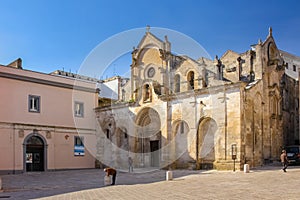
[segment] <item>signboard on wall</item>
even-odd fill
[[[74,155],[77,156],[81,156],[85,155],[84,143],[83,142],[83,137],[75,136],[74,141]]]
[[[85,154],[84,151],[84,146],[79,146],[75,145],[74,150],[74,155],[76,156],[80,156]]]

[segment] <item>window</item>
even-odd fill
[[[40,96],[30,95],[29,94],[28,103],[29,108],[28,106],[29,113],[30,112],[35,112],[39,113],[40,111]]]
[[[106,129],[106,136],[108,140],[110,137],[110,133],[109,129]]]
[[[74,115],[77,117],[83,117],[84,115],[84,107],[83,103],[79,102],[75,102],[74,107]]]
[[[293,65],[293,71],[296,71],[296,65]]]
[[[151,78],[155,75],[155,71],[154,67],[150,67],[148,70],[148,73],[147,74],[149,78]]]
[[[77,156],[83,156],[85,154],[84,149],[84,137],[76,136],[74,136],[74,155]]]
[[[176,125],[176,134],[187,134],[189,132],[189,128],[186,122],[184,121],[179,121]]]
[[[151,102],[151,90],[149,84],[145,84],[144,87],[144,92],[143,90],[144,94],[143,93],[144,96],[143,101],[146,102]]]
[[[193,90],[194,88],[194,72],[192,71],[190,72],[189,72],[188,76],[187,80],[188,78],[188,85],[189,83],[188,88],[189,90]]]
[[[184,125],[185,125],[183,121],[182,121],[180,125],[180,133],[183,134],[184,134]]]

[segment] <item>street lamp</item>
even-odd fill
[[[235,162],[237,155],[237,145],[236,144],[232,144],[231,146],[232,158],[234,162],[233,171],[235,171]]]

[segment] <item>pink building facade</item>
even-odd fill
[[[96,129],[94,108],[97,107],[99,90],[96,87],[96,83],[91,81],[77,79],[73,77],[69,77],[35,72],[22,69],[19,59],[19,64],[13,63],[8,66],[0,65],[0,154],[0,174],[28,172],[29,171],[40,171],[70,169],[95,168],[95,162],[94,151],[96,144]]]

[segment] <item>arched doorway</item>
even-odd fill
[[[172,158],[175,160],[176,168],[187,168],[189,167],[188,164],[191,160],[188,150],[188,139],[189,127],[187,122],[183,120],[177,120],[172,124],[172,128],[173,138],[175,138],[175,148],[174,153],[175,151],[175,157]]]
[[[199,168],[202,169],[211,169],[213,168],[213,164],[215,160],[215,142],[217,130],[218,129],[217,124],[212,118],[204,118],[199,124],[198,128],[197,147],[197,163]]]
[[[136,120],[137,129],[136,127],[137,136],[135,146],[135,152],[140,154],[140,165],[144,167],[160,167],[160,155],[161,137],[161,133],[160,129],[161,125],[160,118],[159,114],[153,108],[146,107],[141,110],[138,114]]]
[[[24,140],[23,148],[24,152],[24,170],[25,172],[38,171],[45,171],[46,169],[47,163],[46,154],[47,156],[46,149],[46,141],[43,136],[40,135],[36,133],[32,133],[27,136]]]

